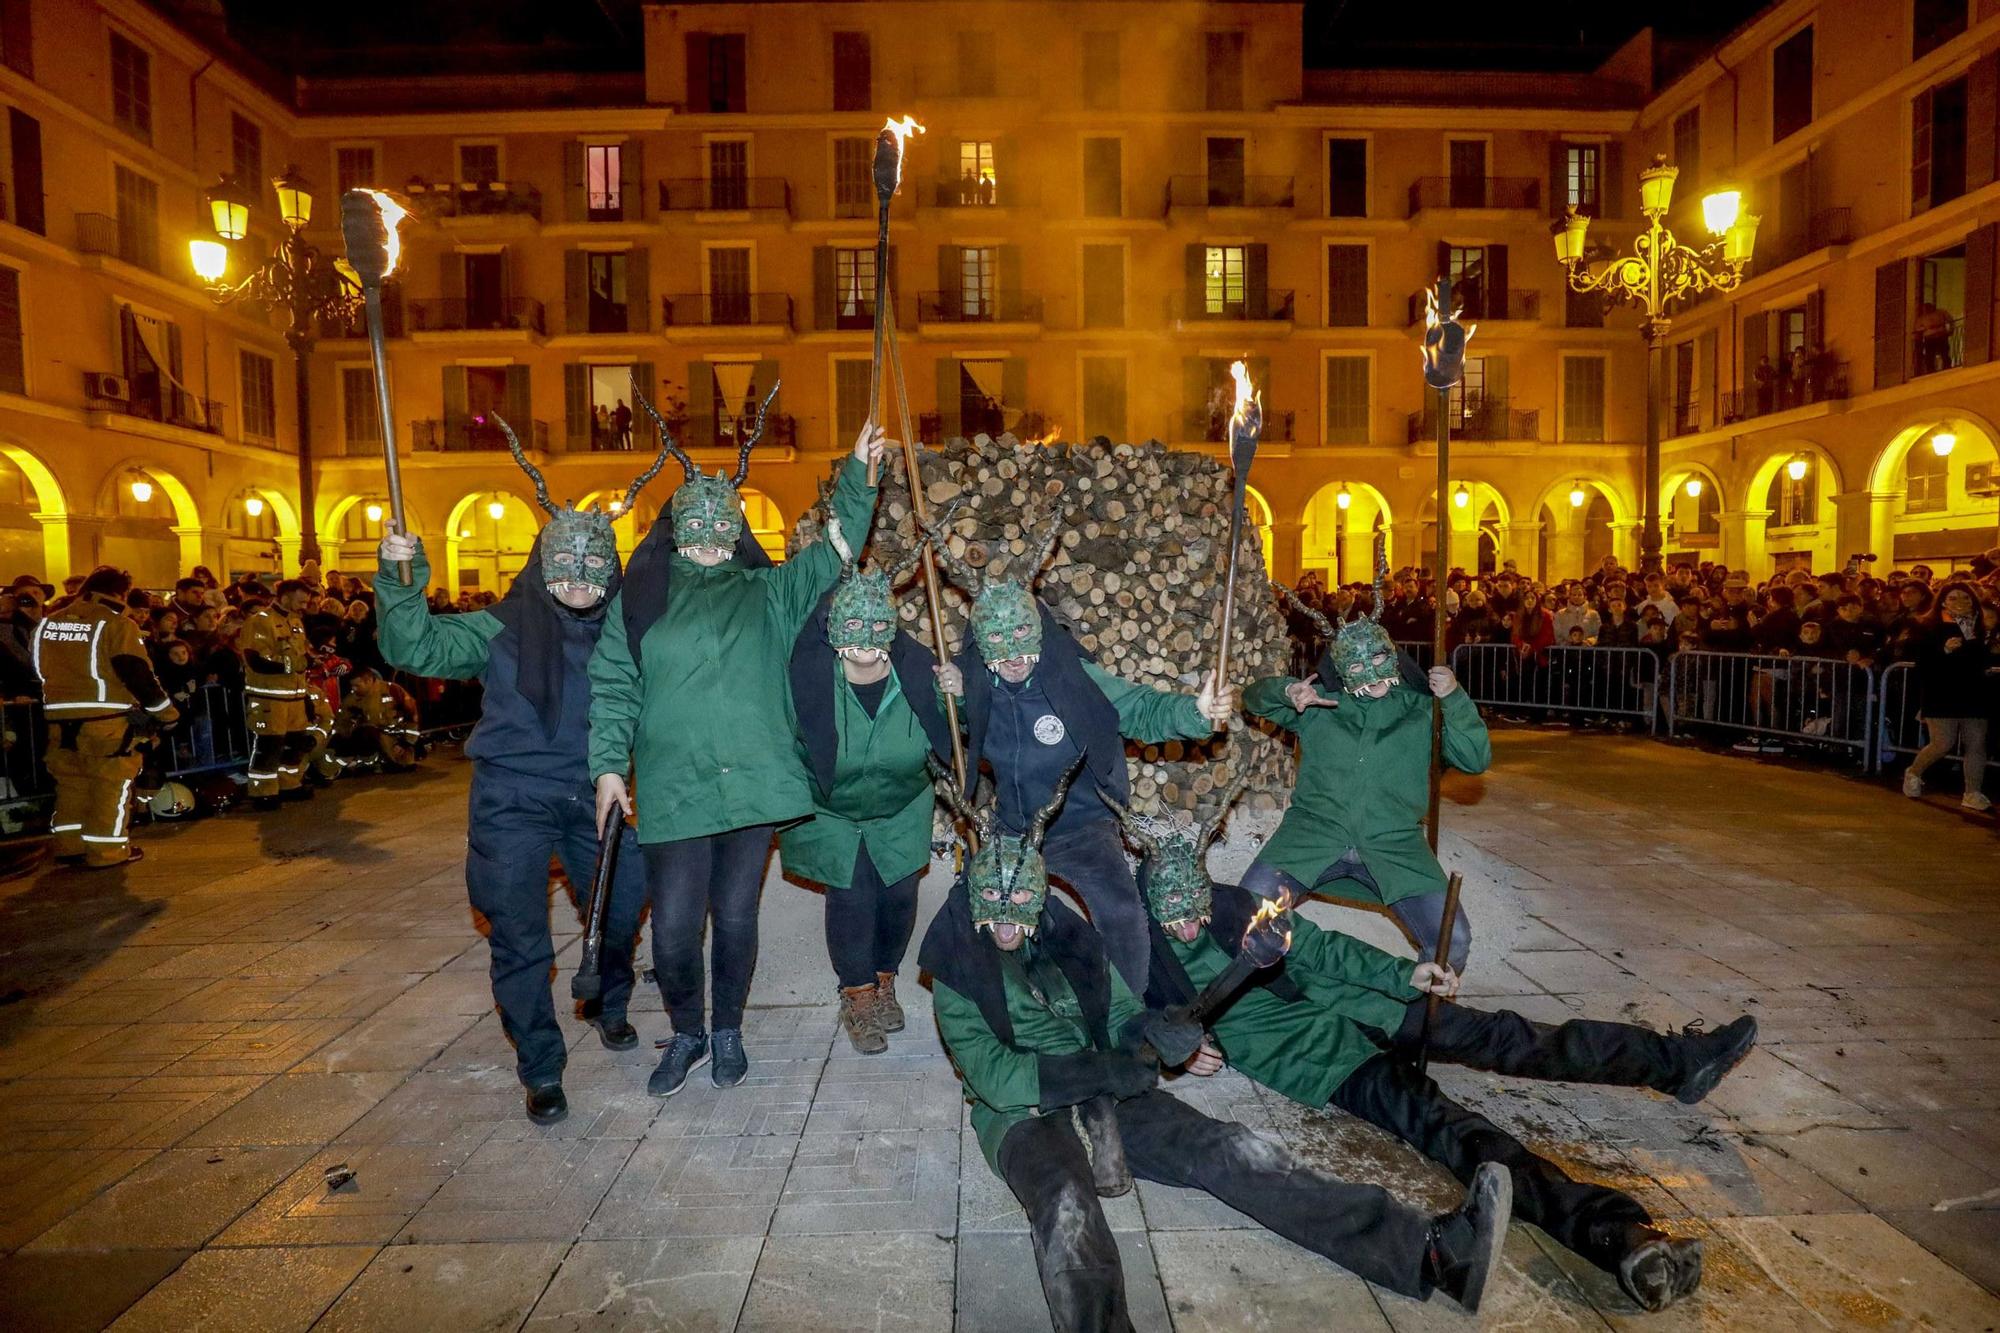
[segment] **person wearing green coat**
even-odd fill
[[[825,935],[839,990],[841,1024],[857,1052],[879,1055],[906,1023],[894,986],[915,924],[918,881],[930,862],[934,801],[927,758],[949,759],[952,738],[937,698],[935,659],[916,639],[899,630],[890,577],[879,571],[856,571],[850,562],[839,584],[814,613],[794,645],[790,662],[791,691],[804,763],[812,780],[813,818],[786,827],[779,835],[785,872],[825,886]]]
[[[756,957],[758,896],[775,829],[813,814],[811,784],[793,733],[785,670],[791,649],[810,613],[839,577],[843,561],[831,539],[816,542],[772,568],[748,533],[738,492],[764,416],[741,445],[736,479],[702,476],[643,396],[638,396],[687,473],[671,500],[671,523],[657,523],[634,555],[625,586],[611,606],[612,631],[603,635],[592,658],[589,760],[600,822],[636,803],[626,774],[635,774],[638,831],[651,891],[655,968],[674,1034],[647,1086],[654,1095],[670,1096],[713,1054],[715,1086],[734,1087],[748,1073],[740,1027]],[[866,542],[877,494],[867,472],[882,450],[882,432],[867,422],[832,488],[832,524],[856,550]],[[711,927],[712,1014],[705,1013],[702,934]]]
[[[1651,1088],[1691,1105],[1700,1102],[1752,1048],[1756,1021],[1746,1016],[1716,1032],[1667,1034],[1621,1023],[1574,1020],[1555,1026],[1449,1002],[1459,983],[1448,967],[1408,961],[1289,912],[1290,947],[1276,963],[1251,973],[1248,982],[1214,1014],[1188,1072],[1211,1076],[1227,1063],[1254,1081],[1310,1108],[1338,1107],[1403,1139],[1469,1183],[1483,1166],[1498,1164],[1511,1174],[1516,1215],[1616,1276],[1627,1293],[1648,1310],[1660,1310],[1696,1291],[1701,1279],[1701,1242],[1662,1233],[1639,1201],[1612,1187],[1578,1181],[1479,1114],[1455,1102],[1414,1068],[1419,1048],[1438,1061],[1525,1078]],[[1210,830],[1162,838],[1132,825],[1132,833],[1147,849],[1140,873],[1154,925],[1148,1006],[1165,1010],[1190,1003],[1231,966],[1265,901],[1234,885],[1212,884],[1201,862]],[[1443,997],[1425,1047],[1424,1017],[1428,995]]]
[[[1426,956],[1435,955],[1447,880],[1421,828],[1427,812],[1433,696],[1443,709],[1443,761],[1467,773],[1482,773],[1492,761],[1486,724],[1448,666],[1435,666],[1412,687],[1393,641],[1370,615],[1334,627],[1313,609],[1300,608],[1320,622],[1330,644],[1313,677],[1265,677],[1244,689],[1244,709],[1299,736],[1298,774],[1287,815],[1244,876],[1243,887],[1264,898],[1299,900],[1315,892],[1385,905]],[[1454,922],[1449,959],[1462,969],[1472,939],[1468,915],[1462,909]]]

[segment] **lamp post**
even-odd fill
[[[294,361],[299,480],[300,561],[318,560],[310,407],[309,359],[320,321],[350,319],[362,300],[361,286],[336,258],[307,243],[302,233],[311,220],[314,199],[310,185],[294,166],[271,181],[286,233],[273,250],[244,277],[232,282],[228,275],[232,244],[246,240],[255,194],[241,183],[224,176],[209,193],[210,220],[217,239],[194,239],[189,244],[190,263],[218,306],[244,301],[266,310],[282,310],[287,318],[286,340]]]
[[[1571,289],[1581,293],[1602,293],[1612,304],[1632,302],[1647,316],[1641,330],[1647,342],[1647,386],[1641,574],[1661,570],[1660,471],[1660,401],[1663,345],[1671,324],[1668,312],[1673,303],[1709,290],[1728,291],[1739,285],[1752,252],[1760,218],[1740,213],[1741,195],[1736,190],[1716,190],[1702,199],[1703,221],[1715,240],[1702,247],[1683,245],[1664,224],[1678,170],[1659,155],[1650,167],[1640,172],[1641,203],[1648,228],[1635,238],[1635,254],[1614,257],[1602,269],[1587,268],[1586,241],[1590,218],[1571,208],[1554,229],[1554,245]]]

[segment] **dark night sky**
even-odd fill
[[[223,0],[235,37],[283,69],[331,74],[354,68],[354,52],[366,48],[375,72],[389,65],[418,69],[437,66],[441,53],[481,48],[483,62],[510,48],[512,67],[637,68],[640,0],[346,0],[340,7],[276,3],[271,0]],[[1380,0],[1306,0],[1304,24],[1309,65],[1459,69],[1587,70],[1650,21],[1664,38],[1699,42],[1721,37],[1764,6],[1763,0],[1691,0],[1626,9],[1600,0],[1481,0],[1436,0],[1409,8]],[[396,34],[395,50],[384,50],[383,34]],[[171,10],[181,0],[157,0]]]

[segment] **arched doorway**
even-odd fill
[[[1323,586],[1372,581],[1372,555],[1374,534],[1387,528],[1392,521],[1387,500],[1374,486],[1360,482],[1331,482],[1316,491],[1307,504],[1303,519],[1302,570],[1318,573]],[[1399,553],[1391,549],[1388,557],[1393,563]],[[1344,493],[1348,501],[1344,507],[1339,501]]]
[[[256,488],[246,488],[232,497],[225,505],[220,526],[223,531],[221,569],[215,572],[227,583],[247,573],[265,577],[280,575],[289,568],[282,545],[282,528],[279,511],[265,492]],[[297,537],[295,523],[291,551],[296,557]]]
[[[0,554],[8,562],[0,567],[15,572],[35,573],[55,585],[71,572],[68,524],[69,505],[52,471],[35,454],[12,444],[0,443]]]
[[[1696,566],[1705,561],[1714,562],[1722,560],[1721,506],[1722,494],[1720,483],[1713,471],[1701,465],[1686,465],[1668,473],[1663,479],[1661,497],[1663,556],[1665,563]]]
[[[463,497],[452,509],[447,520],[444,571],[447,590],[455,596],[462,591],[489,592],[502,596],[525,565],[539,528],[536,518],[539,511],[508,491],[485,491]]]
[[[1456,481],[1449,492],[1451,536],[1449,567],[1481,575],[1496,573],[1503,562],[1501,528],[1512,520],[1504,497],[1488,482]],[[1434,568],[1437,550],[1436,497],[1433,492],[1419,507],[1420,543],[1419,563],[1425,571]]]
[[[1995,433],[1981,418],[1950,412],[1928,423],[1899,432],[1872,468],[1870,490],[1888,509],[1887,522],[1871,534],[1878,559],[1874,573],[1926,563],[1938,574],[1965,566],[1975,556],[1996,544],[2000,515],[2000,450],[1996,450]]]
[[[1579,474],[1552,484],[1537,503],[1534,562],[1535,575],[1546,583],[1598,571],[1607,555],[1630,567],[1633,553],[1624,548],[1629,541],[1631,508],[1622,494],[1601,477]]]
[[[1794,448],[1776,451],[1763,459],[1754,471],[1745,495],[1745,509],[1766,515],[1760,522],[1750,521],[1748,567],[1753,576],[1761,578],[1797,565],[1822,571],[1839,568],[1836,515],[1831,498],[1842,490],[1840,475],[1831,457],[1812,443],[1800,441]]]

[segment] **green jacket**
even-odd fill
[[[813,818],[785,829],[779,837],[784,870],[832,888],[850,886],[858,846],[866,845],[871,863],[885,883],[891,884],[929,865],[934,797],[925,761],[931,745],[892,670],[875,715],[871,718],[856,697],[836,659],[834,695],[839,752],[828,800],[813,799]]]
[[[793,736],[786,668],[793,642],[817,603],[838,579],[842,560],[830,543],[822,539],[775,568],[746,569],[733,562],[708,569],[675,554],[667,611],[644,633],[641,669],[618,625],[623,624],[622,590],[607,612],[613,630],[600,637],[588,671],[592,687],[589,769],[593,779],[637,767],[633,793],[642,843],[673,841],[762,824],[793,821],[812,813],[811,787]],[[865,464],[852,458],[841,467],[832,497],[832,509],[851,541],[869,532],[877,491],[867,484]]]
[[[1293,942],[1282,972],[1308,998],[1290,1003],[1261,986],[1249,986],[1211,1025],[1212,1033],[1230,1063],[1251,1079],[1309,1107],[1324,1108],[1339,1085],[1360,1065],[1385,1049],[1365,1028],[1393,1037],[1403,1021],[1407,1004],[1422,995],[1407,983],[1415,964],[1293,914]],[[1166,942],[1198,991],[1230,964],[1228,952],[1203,930],[1190,945],[1167,933]]]
[[[1088,1027],[1073,990],[1063,981],[1044,1002],[1020,982],[1013,968],[1003,972],[1008,1017],[1014,1028],[1013,1045],[1001,1041],[973,1001],[933,979],[933,1009],[939,1031],[972,1101],[971,1122],[990,1167],[999,1175],[999,1147],[1013,1126],[1040,1113],[1039,1056],[1074,1053],[1091,1044]],[[1113,967],[1109,971],[1109,1031],[1116,1035],[1144,1009]]]
[[[1145,744],[1159,744],[1174,740],[1206,740],[1215,733],[1215,725],[1199,709],[1197,695],[1177,692],[1162,687],[1126,680],[1087,660],[1082,663],[1086,675],[1101,689],[1118,714],[1121,736]]]
[[[478,610],[460,614],[432,615],[425,594],[432,571],[426,554],[420,550],[411,559],[412,581],[406,588],[401,582],[399,573],[390,562],[380,562],[374,583],[378,645],[385,661],[392,667],[425,677],[471,680],[483,676],[489,663],[489,642],[503,630],[502,622],[488,611]]]
[[[1432,695],[1398,683],[1380,700],[1340,693],[1337,707],[1295,711],[1284,693],[1294,678],[1272,676],[1249,685],[1242,696],[1245,710],[1297,734],[1301,740],[1296,783],[1284,821],[1256,859],[1282,870],[1308,886],[1350,849],[1357,850],[1378,885],[1382,904],[1446,889],[1446,878],[1426,840],[1421,824],[1427,813]],[[1462,687],[1443,699],[1443,757],[1450,766],[1472,774],[1484,771],[1492,761],[1489,736],[1476,706]],[[1330,893],[1354,897],[1370,897],[1356,881],[1346,880],[1327,886]]]

